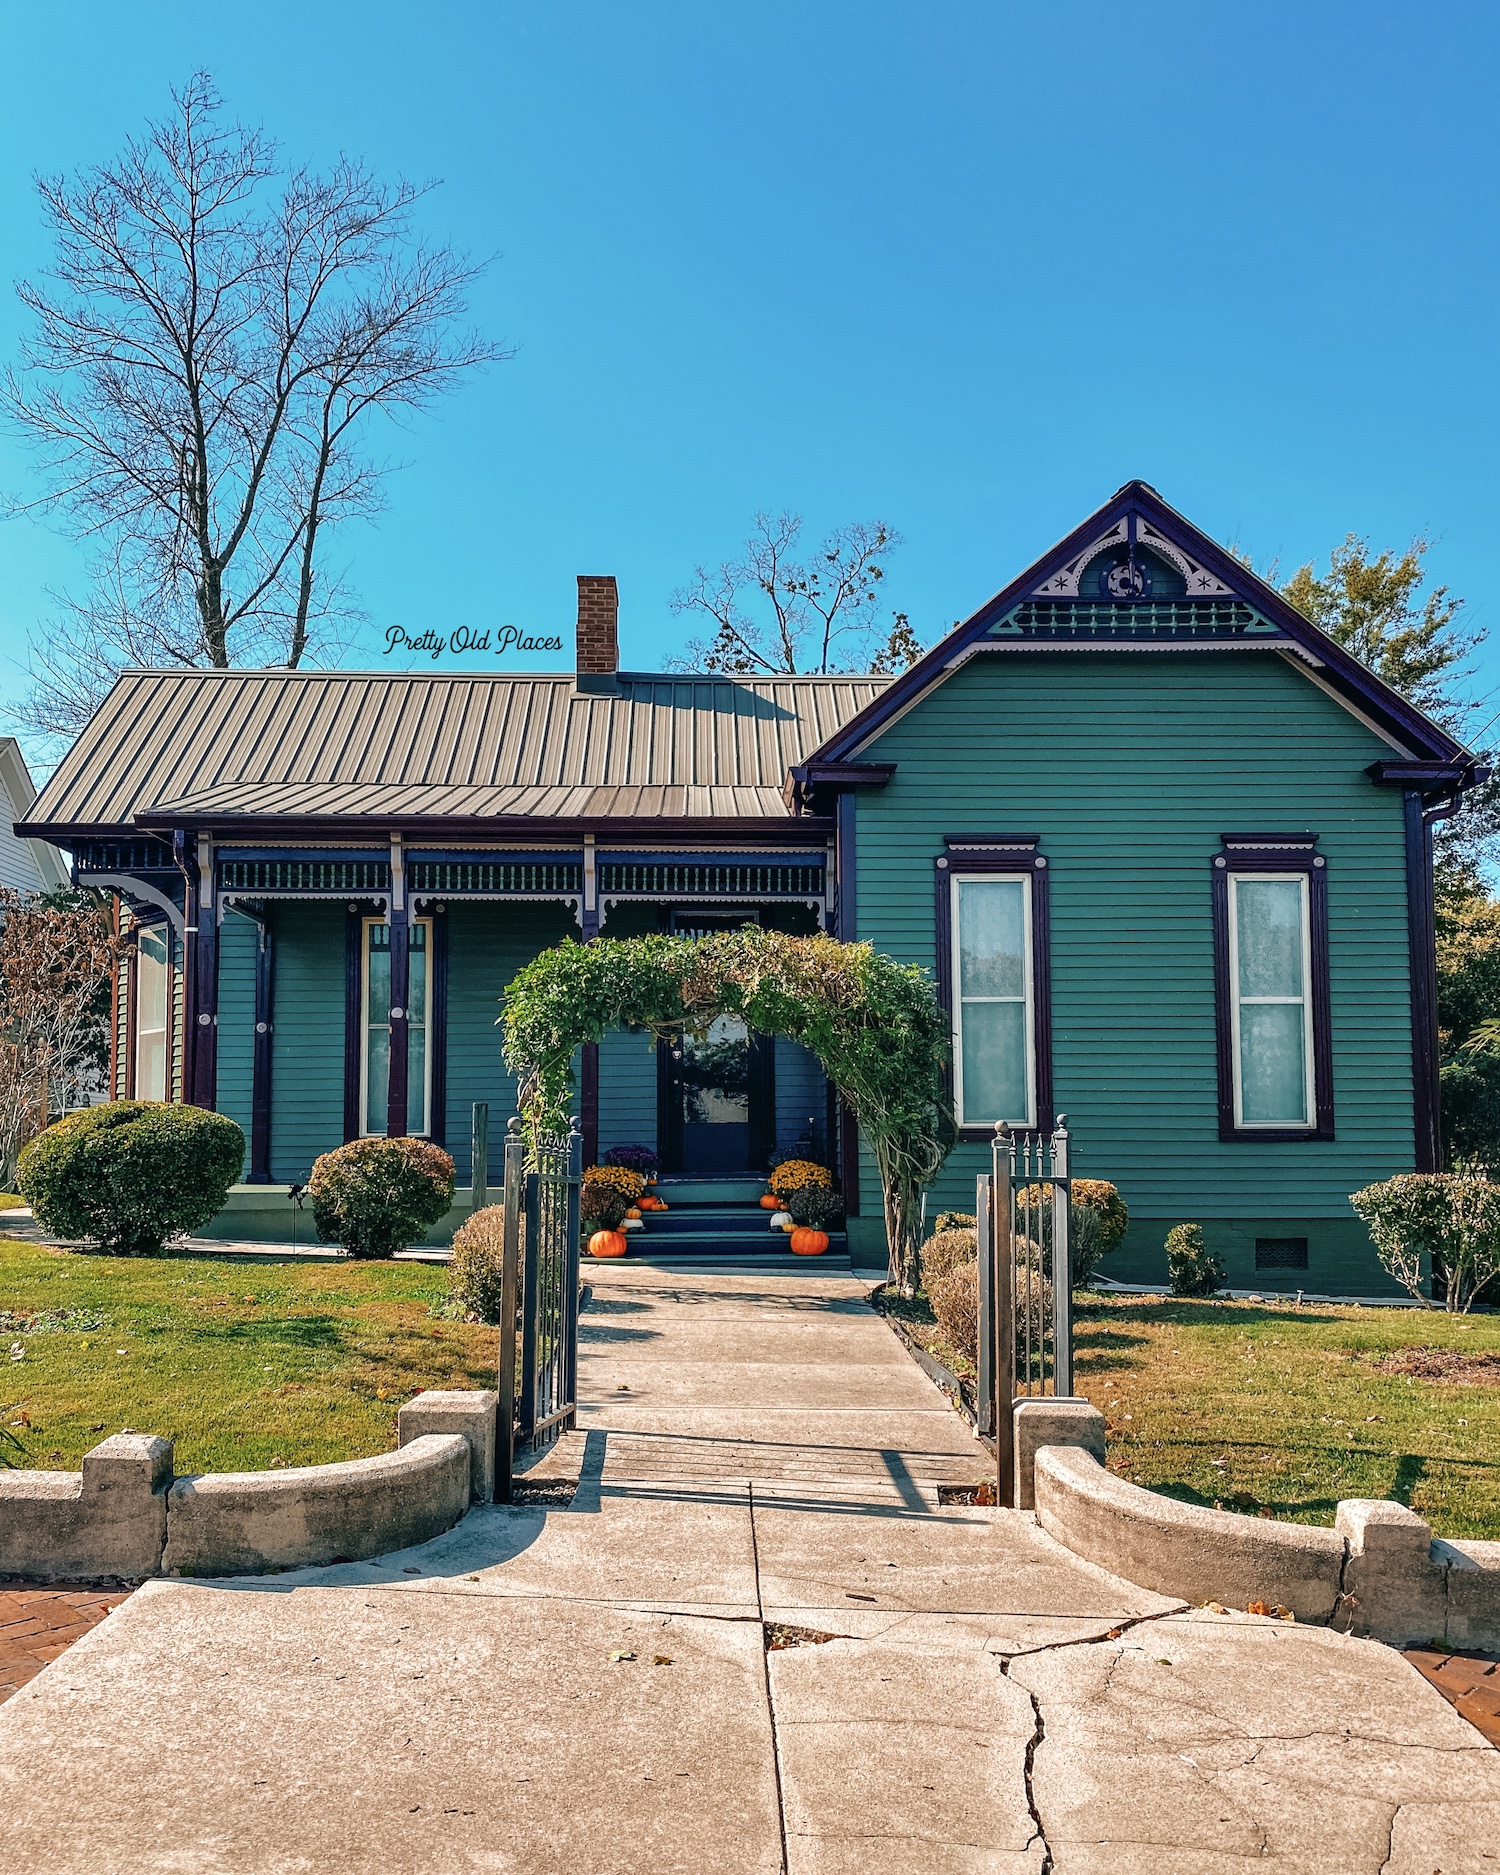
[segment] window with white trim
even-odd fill
[[[1259,872],[1228,875],[1228,922],[1234,1122],[1237,1129],[1314,1127],[1316,1110],[1312,994],[1313,975],[1308,874]]]
[[[1018,1127],[1035,1125],[1035,1054],[1031,893],[1031,875],[962,874],[950,878],[954,1086],[956,1114],[960,1126],[992,1125],[1002,1120]]]
[[[169,934],[166,925],[147,925],[139,929],[136,954],[135,1041],[135,1098],[163,1102],[169,1098],[169,1042],[170,964]]]
[[[380,918],[363,920],[362,970],[361,1131],[367,1135],[383,1135],[387,1132],[390,1072],[391,990],[390,925]],[[431,919],[414,919],[408,924],[407,1083],[407,1132],[414,1136],[426,1136],[430,1130],[431,1074],[427,1043],[431,1009]]]

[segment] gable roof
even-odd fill
[[[139,826],[283,819],[377,819],[388,825],[438,819],[788,819],[781,792],[787,770],[875,699],[890,678],[620,675],[613,692],[579,692],[572,674],[460,675],[414,672],[133,670],[123,674],[27,814],[24,831],[55,837]]]
[[[1253,631],[1228,642],[1279,649],[1404,752],[1419,761],[1471,765],[1476,758],[1457,741],[1320,630],[1270,586],[1171,508],[1150,485],[1138,480],[1126,484],[1111,499],[955,629],[837,730],[803,765],[854,762],[872,738],[957,667],[1011,615],[1030,604],[1031,614],[1052,617],[1081,599],[1084,571],[1105,552],[1128,546],[1132,572],[1137,544],[1182,579],[1185,608],[1232,618],[1237,612],[1253,622]],[[1006,649],[1036,649],[1038,638],[1019,633]],[[1080,649],[1109,648],[1096,638],[1075,645]],[[1245,631],[1238,621],[1229,630]]]

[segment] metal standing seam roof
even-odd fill
[[[32,830],[131,827],[144,817],[225,820],[263,816],[318,818],[531,817],[787,818],[781,792],[787,772],[878,696],[891,679],[878,676],[664,676],[621,673],[615,692],[580,692],[571,673],[516,676],[393,672],[175,671],[124,672],[27,814]]]

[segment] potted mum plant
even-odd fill
[[[841,1210],[840,1200],[830,1188],[816,1183],[809,1183],[798,1188],[791,1196],[788,1207],[793,1224],[790,1246],[794,1254],[807,1256],[823,1254],[829,1246],[828,1225],[836,1219]]]

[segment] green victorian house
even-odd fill
[[[1170,1225],[1200,1220],[1235,1285],[1366,1294],[1389,1289],[1347,1195],[1370,1181],[1439,1164],[1430,828],[1481,775],[1473,757],[1138,481],[1127,486],[901,676],[665,675],[619,669],[615,580],[579,577],[576,672],[541,674],[128,670],[15,831],[71,852],[78,881],[113,890],[133,942],[118,990],[114,1091],[217,1107],[242,1123],[250,1149],[221,1231],[285,1237],[288,1198],[319,1154],[361,1133],[422,1134],[448,1146],[467,1185],[474,1103],[503,1121],[514,1103],[496,1026],[498,997],[519,964],[565,938],[704,931],[752,919],[791,932],[830,931],[926,966],[951,1017],[953,1097],[961,1135],[928,1204],[968,1210],[996,1121],[1046,1132],[1066,1112],[1076,1172],[1115,1181],[1131,1208],[1131,1235],[1105,1268],[1118,1280],[1158,1280]],[[879,1189],[868,1154],[804,1050],[721,1022],[707,1039],[666,1046],[622,1032],[581,1053],[578,1096],[588,1158],[618,1142],[657,1146],[668,1174],[733,1195],[780,1150],[814,1151],[837,1169],[856,1257],[885,1259]]]

